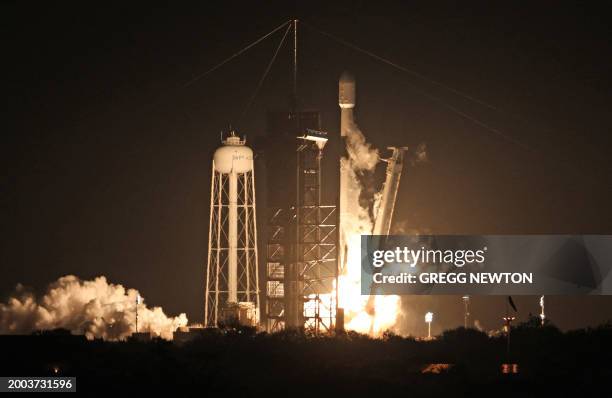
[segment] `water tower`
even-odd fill
[[[214,153],[212,168],[209,236],[206,272],[205,307],[204,327],[215,327],[219,325],[241,325],[256,326],[259,322],[259,288],[256,221],[255,189],[253,151],[232,131]]]

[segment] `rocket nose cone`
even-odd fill
[[[341,108],[353,108],[355,105],[355,79],[353,75],[349,71],[344,71],[340,77],[339,84],[339,104]]]
[[[340,77],[340,83],[354,83],[355,79],[354,75],[349,71],[345,71],[347,70],[343,71]]]

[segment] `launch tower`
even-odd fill
[[[268,140],[265,151],[267,182],[267,216],[266,273],[265,318],[267,330],[272,332],[284,329],[306,329],[316,333],[332,330],[335,319],[335,297],[333,293],[333,285],[337,275],[337,217],[335,205],[324,205],[321,192],[323,150],[328,140],[326,133],[320,131],[319,114],[316,110],[295,112],[272,112],[268,114]]]

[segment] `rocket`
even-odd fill
[[[339,104],[341,111],[341,119],[340,130],[341,140],[340,177],[339,208],[339,274],[342,274],[345,269],[347,258],[347,243],[344,228],[344,223],[349,218],[347,196],[349,182],[347,172],[348,165],[342,159],[347,159],[346,148],[346,138],[355,125],[353,112],[356,102],[356,85],[354,77],[350,72],[344,71],[341,75],[339,81]]]
[[[339,82],[339,105],[341,109],[341,137],[346,137],[348,134],[348,130],[351,129],[354,124],[353,110],[356,103],[356,85],[354,77],[350,72],[346,71],[342,73]]]
[[[350,165],[344,160],[348,158],[346,140],[350,138],[357,129],[353,114],[356,103],[356,83],[352,74],[346,71],[341,74],[339,82],[339,106],[341,110],[341,121],[340,128],[342,143],[342,154],[340,160],[339,224],[339,275],[345,274],[347,268],[348,250],[347,222],[351,219],[349,198],[350,186]],[[403,169],[404,157],[407,147],[387,147],[393,152],[389,159],[378,159],[387,163],[386,178],[384,183],[379,205],[374,218],[372,234],[386,236],[390,232],[395,203],[397,199],[401,174]],[[373,290],[365,309],[370,315],[374,315],[375,309],[375,296]],[[374,316],[372,316],[371,331],[374,326]]]

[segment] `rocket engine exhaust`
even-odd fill
[[[394,327],[399,310],[399,296],[362,296],[360,288],[360,235],[373,233],[374,223],[369,208],[360,206],[360,197],[363,187],[359,179],[361,173],[373,171],[380,160],[378,151],[367,141],[355,122],[353,112],[356,102],[356,86],[354,76],[344,71],[339,80],[339,105],[341,109],[341,136],[343,141],[342,145],[345,150],[340,159],[340,179],[339,262],[338,301],[339,312],[343,313],[346,320],[346,329],[377,336]],[[393,164],[401,166],[401,150]],[[392,209],[386,212],[390,224]],[[388,190],[399,184],[387,183]],[[389,203],[395,201],[395,196],[391,195]]]

